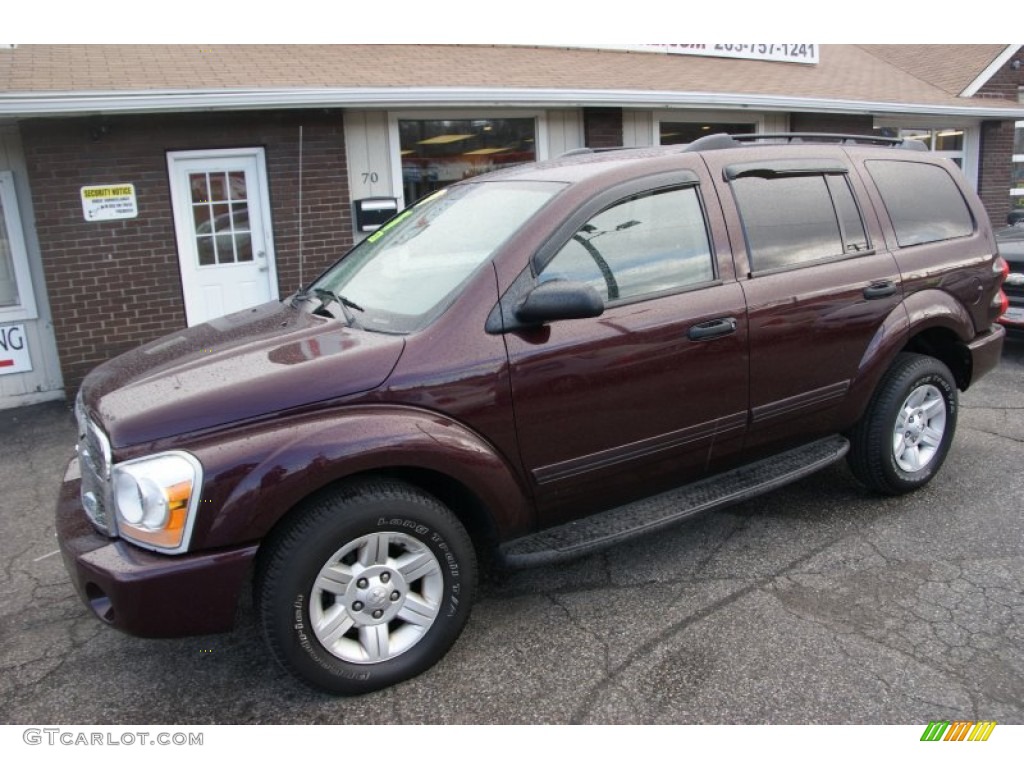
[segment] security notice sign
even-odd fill
[[[32,371],[32,366],[25,335],[25,328],[23,324],[18,325],[0,326],[0,375]]]
[[[81,198],[84,217],[86,221],[100,221],[135,218],[138,214],[136,195],[134,185],[129,183],[121,184],[86,186],[81,188]]]

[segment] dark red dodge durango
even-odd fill
[[[391,685],[428,669],[452,646],[469,616],[480,562],[500,570],[576,557],[772,489],[845,457],[857,479],[878,493],[899,494],[919,489],[939,471],[954,437],[960,391],[994,367],[1001,356],[1005,269],[984,210],[956,166],[913,143],[874,137],[784,135],[707,137],[684,147],[574,152],[557,160],[506,170],[448,186],[401,212],[295,295],[157,340],[96,368],[82,385],[76,405],[80,439],[62,489],[56,518],[64,561],[80,594],[100,619],[130,634],[168,636],[228,630],[243,596],[252,595],[269,650],[289,671],[319,688],[352,695]]]

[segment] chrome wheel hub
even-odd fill
[[[333,554],[321,569],[314,582],[309,604],[311,621],[315,636],[329,652],[343,660],[356,663],[376,663],[395,657],[406,651],[424,636],[438,615],[443,588],[443,575],[440,564],[433,552],[419,540],[401,532],[382,532],[364,536],[349,543]]]
[[[893,431],[893,452],[896,463],[903,471],[914,472],[922,470],[932,461],[938,452],[946,429],[947,412],[945,400],[938,388],[932,385],[922,385],[911,392],[900,408]]]

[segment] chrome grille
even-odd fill
[[[76,401],[75,412],[78,428],[78,440],[77,449],[81,470],[81,502],[83,507],[94,526],[107,536],[117,535],[111,513],[110,490],[111,453],[109,442],[103,432],[88,419],[80,396]]]

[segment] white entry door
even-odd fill
[[[277,298],[277,278],[273,250],[264,156],[262,148],[211,150],[168,153],[169,174],[187,322],[191,326]]]

